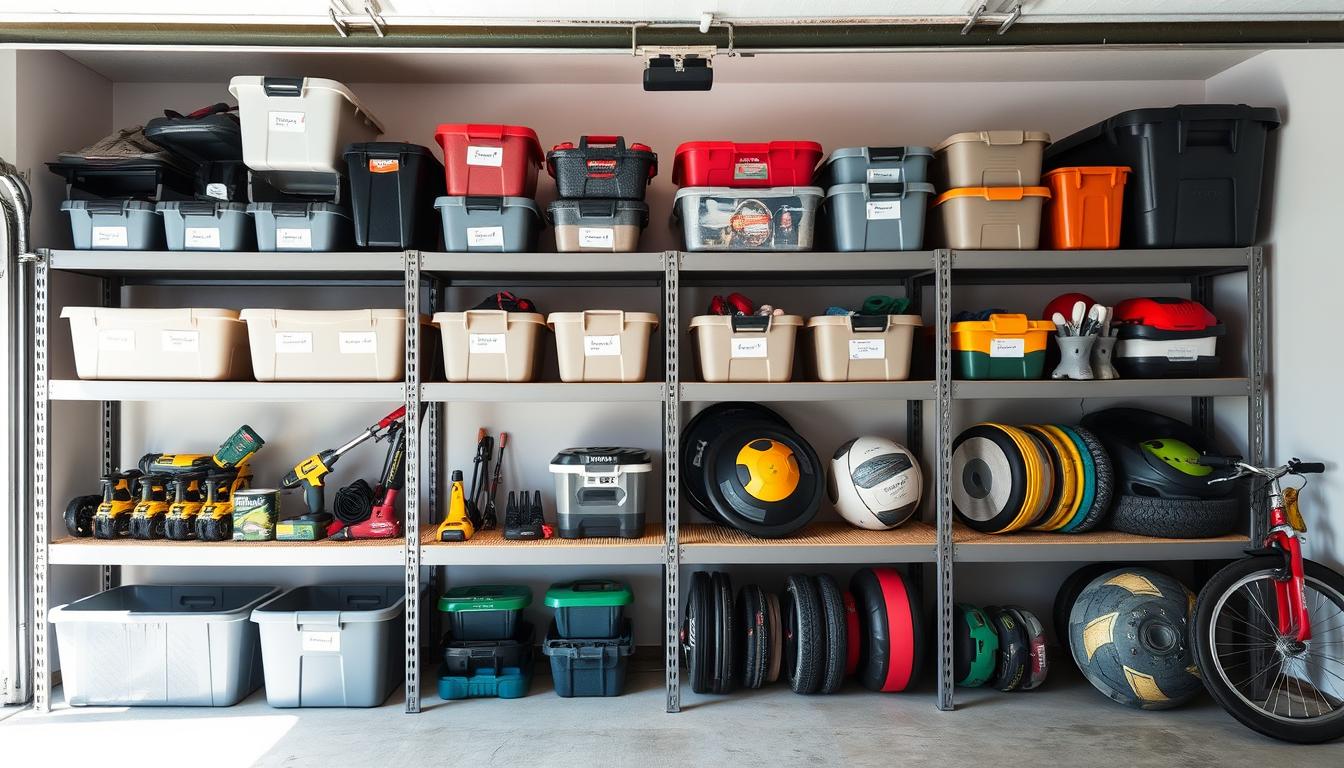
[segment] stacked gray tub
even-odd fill
[[[439,212],[442,220],[445,250],[449,252],[534,252],[542,220],[540,210],[532,199],[520,197],[478,196],[444,196],[436,199],[434,205]]]
[[[935,187],[928,183],[928,166],[933,154],[931,147],[856,147],[836,149],[818,172],[818,182],[827,188],[823,211],[833,248],[838,251],[895,251],[922,249],[926,211]]]

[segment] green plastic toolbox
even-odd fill
[[[452,588],[439,599],[438,609],[447,615],[451,637],[456,640],[501,640],[514,639],[518,631],[522,610],[531,604],[533,596],[529,587],[515,585],[478,585]]]
[[[546,606],[555,609],[555,619],[559,637],[567,639],[574,638],[618,638],[623,625],[623,608],[632,602],[633,596],[629,587],[622,582],[596,579],[553,584],[546,592],[544,602]]]

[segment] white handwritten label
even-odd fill
[[[161,351],[168,353],[197,353],[199,349],[199,331],[191,330],[163,330],[161,334]]]
[[[768,354],[767,337],[759,337],[741,338],[735,337],[730,339],[730,358],[766,358]]]
[[[585,335],[585,357],[621,356],[621,337],[617,335]]]
[[[220,230],[215,227],[186,227],[184,234],[184,245],[188,248],[217,249],[221,248]]]
[[[503,167],[503,147],[468,146],[466,152],[466,161],[468,165],[492,167]]]
[[[1021,358],[1025,357],[1025,339],[1019,338],[996,338],[991,340],[990,353],[991,358]]]
[[[614,248],[614,228],[579,227],[579,245],[583,248],[596,248],[609,250]]]
[[[878,220],[901,219],[901,204],[899,200],[891,201],[871,201],[866,203],[866,218],[869,220]]]
[[[848,340],[849,360],[884,359],[886,355],[885,344],[885,339],[878,338],[874,339],[861,338]]]
[[[895,168],[869,168],[867,171],[867,183],[901,182],[903,176],[903,170],[900,166]]]
[[[229,197],[227,184],[219,183],[209,183],[206,187],[206,196],[223,201],[228,201]]]
[[[468,344],[469,354],[503,354],[506,350],[506,334],[500,333],[473,333],[468,336]]]
[[[310,229],[280,228],[276,230],[276,249],[312,249],[312,234]]]
[[[311,332],[276,332],[274,339],[275,353],[280,354],[302,354],[313,353],[313,336]]]
[[[93,226],[91,244],[93,248],[128,247],[128,231],[126,226]]]
[[[135,331],[127,329],[107,329],[99,331],[98,344],[99,351],[116,352],[135,352]]]
[[[489,227],[468,227],[467,232],[468,247],[503,247],[505,243],[504,238],[504,228],[500,226],[491,226]]]
[[[1199,356],[1197,347],[1189,345],[1174,345],[1167,348],[1166,357],[1171,361],[1193,361],[1197,360]]]
[[[340,332],[338,337],[339,353],[344,354],[372,354],[376,352],[377,346],[377,340],[375,332]]]
[[[305,112],[281,111],[269,111],[270,130],[278,132],[301,133],[306,132],[306,116]]]
[[[301,646],[303,652],[339,652],[341,648],[341,633],[337,631],[325,631],[303,630],[301,634]]]

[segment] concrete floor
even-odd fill
[[[718,697],[698,696],[686,690],[681,714],[666,715],[659,673],[631,674],[629,692],[619,700],[558,698],[551,693],[549,677],[538,674],[531,696],[512,701],[484,700],[450,703],[428,698],[422,715],[403,715],[400,693],[376,710],[282,710],[269,708],[261,691],[236,707],[215,710],[179,708],[57,708],[47,716],[24,712],[0,723],[0,748],[6,758],[40,756],[44,764],[189,768],[249,766],[526,766],[533,768],[580,766],[733,766],[737,768],[834,765],[851,767],[1013,765],[1125,768],[1180,766],[1336,768],[1344,764],[1344,743],[1306,748],[1266,740],[1239,725],[1205,697],[1187,708],[1165,712],[1139,712],[1114,704],[1095,692],[1076,674],[1059,674],[1037,693],[1003,694],[991,691],[960,691],[958,712],[937,712],[931,690],[895,695],[871,694],[852,682],[842,693],[828,697],[797,697],[784,686]]]

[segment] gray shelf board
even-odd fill
[[[142,282],[172,280],[180,282],[280,282],[336,280],[404,280],[404,253],[400,251],[332,252],[326,253],[290,252],[113,251],[59,250],[50,252],[49,265],[52,269],[92,276],[121,278],[129,282]]]
[[[1223,274],[1247,270],[1251,261],[1251,248],[1109,250],[1050,251],[1046,250],[998,251],[952,251],[952,270],[963,274],[954,277],[954,283],[969,284],[1018,280],[1024,282],[1069,280],[1108,282],[1150,282],[1194,276]]]
[[[758,382],[724,383],[690,382],[681,384],[681,400],[687,402],[721,402],[732,401],[777,402],[880,400],[933,400],[936,395],[934,381],[907,381],[903,382],[788,382],[770,383]]]
[[[700,543],[681,546],[680,564],[685,565],[732,565],[862,564],[898,562],[905,563],[931,563],[936,561],[936,548],[933,543],[923,544],[857,546],[834,546],[823,544],[806,544],[781,546],[744,547],[736,545],[721,545]]]
[[[910,251],[904,252],[680,252],[679,275],[692,280],[736,274],[749,274],[758,273],[764,276],[786,276],[794,278],[811,275],[820,277],[849,273],[893,273],[897,275],[909,275],[932,272],[934,255],[933,251]]]
[[[55,401],[133,401],[212,400],[272,402],[336,401],[397,403],[404,399],[405,389],[403,383],[286,382],[116,381],[53,380],[49,384],[49,398]]]
[[[426,273],[444,276],[451,280],[457,277],[474,277],[494,275],[588,275],[599,276],[640,275],[661,276],[664,272],[664,254],[660,252],[642,253],[616,253],[594,252],[563,253],[457,253],[421,252],[421,271]]]
[[[1046,542],[1038,541],[1014,542],[1014,534],[1005,534],[996,538],[1001,540],[958,543],[954,544],[954,560],[964,563],[1112,562],[1133,561],[1218,560],[1240,558],[1250,545],[1249,538],[1242,536],[1188,540],[1133,537],[1125,541],[1115,541],[1105,537],[1089,538],[1086,534],[1077,536],[1077,541],[1067,541],[1071,534],[1050,534],[1063,540]]]
[[[642,402],[662,402],[664,398],[664,384],[660,382],[622,383],[566,383],[532,382],[528,383],[437,383],[423,384],[421,388],[422,399],[429,402],[544,402],[567,403]]]
[[[1150,397],[1236,397],[1250,395],[1250,381],[1245,378],[1230,377],[1226,378],[1161,379],[1124,379],[1104,381],[1065,381],[1043,380],[1019,381],[978,381],[960,380],[952,382],[953,399],[1044,399]]]
[[[452,566],[456,565],[487,566],[494,565],[515,567],[524,566],[588,566],[663,565],[665,558],[662,545],[653,546],[609,544],[587,547],[536,547],[520,548],[498,547],[455,547],[450,544],[428,544],[421,547],[421,564],[428,566]]]
[[[393,567],[404,564],[405,555],[402,540],[398,538],[377,542],[175,542],[159,541],[68,539],[52,543],[49,549],[49,562],[53,565],[189,566],[194,567],[307,567],[330,566],[378,566]]]

